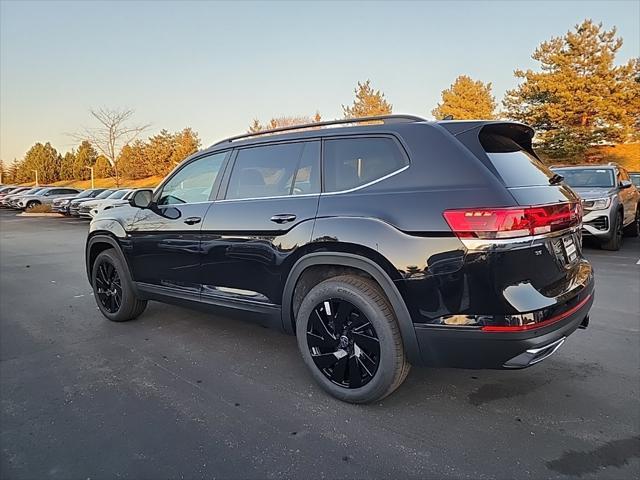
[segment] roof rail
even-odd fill
[[[355,124],[363,123],[373,121],[380,121],[384,124],[403,123],[409,123],[426,121],[426,119],[412,115],[381,115],[375,116],[324,121],[276,128],[238,135],[216,142],[213,146],[242,139],[271,134],[299,130],[310,129],[314,128],[334,125]]]

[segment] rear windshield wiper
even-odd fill
[[[555,185],[561,183],[564,179],[564,177],[563,176],[556,173],[555,172],[553,176],[549,178],[549,184],[551,185]]]

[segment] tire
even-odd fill
[[[370,279],[349,275],[344,275],[328,279],[315,286],[303,299],[296,318],[296,334],[301,354],[313,377],[326,392],[341,400],[352,403],[368,403],[381,400],[399,387],[409,373],[410,365],[407,360],[397,322],[392,308],[378,284]]]
[[[148,301],[137,298],[133,288],[133,283],[127,267],[119,254],[113,249],[107,249],[100,253],[96,258],[92,267],[91,281],[97,305],[103,315],[108,319],[115,322],[122,322],[136,319],[145,309]]]
[[[640,204],[636,206],[636,211],[634,221],[624,229],[624,234],[629,237],[636,237],[640,236]]]
[[[30,210],[35,207],[41,204],[39,201],[30,201],[26,204],[25,209],[26,211]]]
[[[605,250],[613,251],[617,251],[621,248],[623,241],[623,215],[621,211],[616,212],[615,220],[611,226],[611,235],[610,239],[606,241],[601,244],[601,248]]]

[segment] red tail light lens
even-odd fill
[[[498,239],[503,238],[516,238],[553,232],[580,224],[582,214],[581,203],[563,203],[550,205],[508,208],[480,208],[444,211],[443,215],[453,232],[460,238]]]

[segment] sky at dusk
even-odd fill
[[[313,115],[317,109],[325,120],[342,116],[341,104],[351,104],[356,83],[370,78],[375,89],[381,89],[394,107],[394,113],[410,113],[429,117],[442,92],[461,73],[493,84],[496,100],[517,84],[512,72],[516,68],[537,68],[530,54],[543,41],[562,34],[587,17],[617,29],[625,42],[617,60],[619,64],[640,55],[640,1],[383,2],[233,2],[111,1],[31,2],[1,0],[0,5],[0,156],[5,162],[22,157],[31,144],[49,141],[62,153],[77,143],[66,134],[92,124],[88,112],[91,107],[133,108],[137,124],[152,123],[148,136],[164,128],[173,131],[192,126],[205,147],[226,136],[244,132],[254,117],[266,122],[272,117],[288,115]]]

